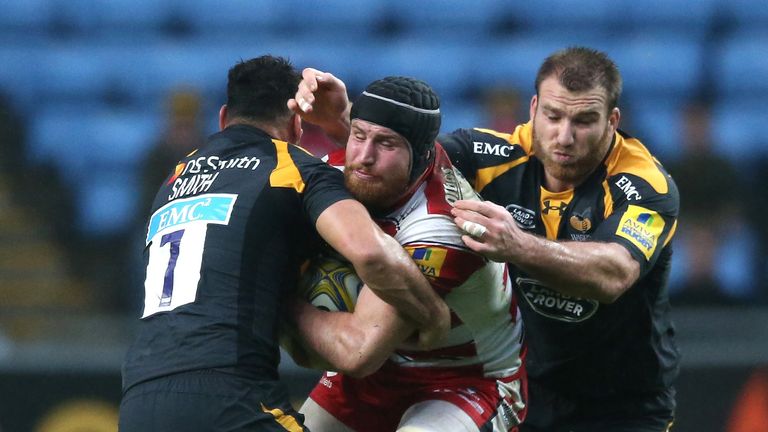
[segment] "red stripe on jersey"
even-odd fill
[[[450,160],[444,149],[440,146],[436,144],[435,149],[436,154],[432,169],[432,174],[427,181],[425,190],[425,194],[428,198],[427,203],[427,210],[429,214],[441,214],[451,216],[450,212],[452,205],[448,203],[445,197],[445,186],[444,173],[443,169],[448,170],[453,170]]]
[[[433,249],[441,249],[446,251],[444,260],[437,276],[431,276],[427,275],[433,287],[441,296],[445,296],[452,291],[452,289],[464,283],[469,277],[486,264],[486,260],[481,256],[470,251],[450,248],[442,246],[424,246]]]
[[[346,149],[342,148],[332,152],[328,154],[328,158],[327,163],[332,166],[339,167],[343,168],[345,164],[345,155]]]

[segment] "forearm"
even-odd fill
[[[437,294],[406,252],[392,237],[382,233],[378,239],[381,245],[377,250],[383,251],[382,255],[366,260],[366,265],[355,266],[359,276],[378,297],[395,307],[399,314],[418,328],[426,328],[434,323],[434,319],[447,311],[447,307],[444,302]]]
[[[360,377],[368,375],[379,369],[398,343],[402,341],[412,331],[411,327],[397,317],[392,308],[370,292],[364,290],[354,313],[342,312],[324,312],[304,302],[297,303],[294,309],[297,329],[306,346],[320,355],[336,370],[355,377]]]
[[[351,128],[350,115],[351,103],[349,103],[343,112],[341,112],[338,118],[318,125],[328,137],[341,146],[345,147],[348,139]]]
[[[517,251],[508,256],[508,261],[549,287],[567,295],[598,300],[603,303],[611,303],[624,293],[636,280],[639,274],[639,265],[624,247],[615,243],[589,242],[561,242],[553,241],[523,232]]]

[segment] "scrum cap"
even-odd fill
[[[407,77],[391,76],[373,82],[359,95],[352,106],[350,118],[364,120],[393,130],[405,138],[410,146],[412,155],[411,182],[420,175],[434,156],[434,143],[439,131],[441,120],[438,96],[430,86],[422,81]]]

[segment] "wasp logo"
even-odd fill
[[[585,233],[589,231],[592,227],[592,223],[590,219],[586,216],[576,214],[571,216],[569,220],[571,227],[580,232]]]
[[[567,208],[567,204],[563,201],[559,201],[559,205],[553,205],[551,200],[545,200],[543,203],[542,214],[548,215],[550,211],[557,211],[560,216],[562,216]]]

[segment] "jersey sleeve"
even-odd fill
[[[662,250],[674,236],[679,210],[679,195],[675,184],[671,177],[663,173],[666,183],[660,187],[657,179],[654,185],[641,175],[620,172],[608,177],[605,185],[611,193],[606,197],[606,219],[600,225],[595,234],[595,240],[602,241],[615,242],[623,245],[639,263],[641,267],[641,276],[645,275],[654,265]]]
[[[351,195],[346,189],[342,172],[319,159],[307,153],[301,148],[290,145],[289,152],[299,173],[303,186],[301,192],[305,212],[314,225],[321,213],[334,203],[346,199],[352,199]]]
[[[474,184],[477,170],[477,163],[473,154],[472,141],[472,130],[468,129],[459,129],[449,134],[443,134],[439,136],[437,141],[444,148],[450,159],[453,166],[457,168],[471,184]]]

